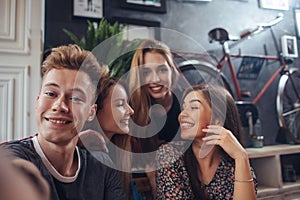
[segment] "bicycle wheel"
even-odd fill
[[[300,92],[300,70],[296,68],[292,68],[281,76],[279,81],[278,88],[276,103],[280,127],[286,128],[292,133],[295,138],[300,139],[300,96],[299,98]]]
[[[220,73],[218,69],[212,64],[206,61],[192,60],[188,60],[182,62],[178,64],[178,66],[180,70],[191,85],[197,85],[195,84],[205,83],[216,84],[225,87],[230,93],[232,96],[232,91],[228,82],[226,78],[223,73]]]

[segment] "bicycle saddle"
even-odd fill
[[[209,37],[209,42],[212,43],[213,41],[217,41],[221,43],[224,43],[225,41],[229,41],[229,35],[227,31],[225,29],[221,28],[217,28],[213,29],[208,33]]]

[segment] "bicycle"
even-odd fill
[[[203,82],[217,82],[224,85],[239,103],[245,101],[245,97],[249,97],[250,95],[249,91],[242,91],[240,87],[233,63],[231,58],[247,58],[262,59],[278,61],[280,64],[277,70],[272,75],[264,85],[260,92],[255,96],[251,102],[255,105],[261,98],[269,88],[274,81],[280,76],[277,93],[276,104],[279,126],[288,130],[295,136],[291,139],[296,143],[300,143],[297,137],[300,137],[300,80],[300,70],[297,68],[288,68],[288,64],[290,64],[291,60],[284,58],[277,42],[275,34],[272,28],[274,26],[283,20],[283,15],[279,14],[276,18],[269,22],[262,24],[258,24],[256,28],[250,31],[245,32],[238,37],[230,37],[227,31],[222,28],[216,28],[208,32],[210,42],[218,41],[221,45],[223,50],[223,57],[219,60],[210,54],[210,56],[217,60],[216,64],[200,58],[202,55],[195,54],[189,57],[189,59],[178,64],[180,69],[191,84],[197,84]],[[254,35],[259,33],[267,29],[271,30],[270,31],[277,55],[273,56],[267,55],[259,55],[231,54],[229,42],[233,42],[237,43]],[[230,70],[230,75],[233,81],[234,89],[234,93],[231,88],[227,78],[222,72],[225,66],[228,66]],[[254,116],[253,125],[256,121],[258,116]]]

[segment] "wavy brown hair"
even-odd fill
[[[121,166],[122,172],[120,172],[123,185],[128,197],[132,196],[131,195],[130,190],[130,183],[132,178],[130,173],[127,173],[128,170],[131,169],[131,154],[127,152],[131,152],[131,136],[127,134],[116,134],[111,138],[111,142],[117,146],[118,147],[126,151],[126,153],[121,154],[115,151],[115,148],[110,149],[110,154],[113,161],[116,166]],[[102,78],[99,84],[99,90],[100,92],[96,101],[97,107],[97,116],[99,110],[103,109],[104,105],[104,102],[109,95],[110,91],[118,84],[119,84],[127,91],[125,84],[116,78],[107,76],[103,78]]]

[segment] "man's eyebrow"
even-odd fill
[[[50,82],[48,83],[47,83],[43,86],[45,87],[49,87],[53,86],[54,87],[59,87],[59,85],[55,83]]]
[[[166,67],[168,66],[166,64],[162,64],[157,66],[159,67],[157,68]]]
[[[85,97],[86,95],[86,94],[82,89],[78,88],[74,88],[70,91],[74,92],[78,92],[84,95]]]
[[[43,86],[46,87],[54,87],[59,88],[60,86],[59,85],[55,83],[50,82],[48,83],[47,83]],[[74,88],[70,91],[74,92],[78,92],[86,96],[85,92],[80,88],[76,87],[77,88]]]

